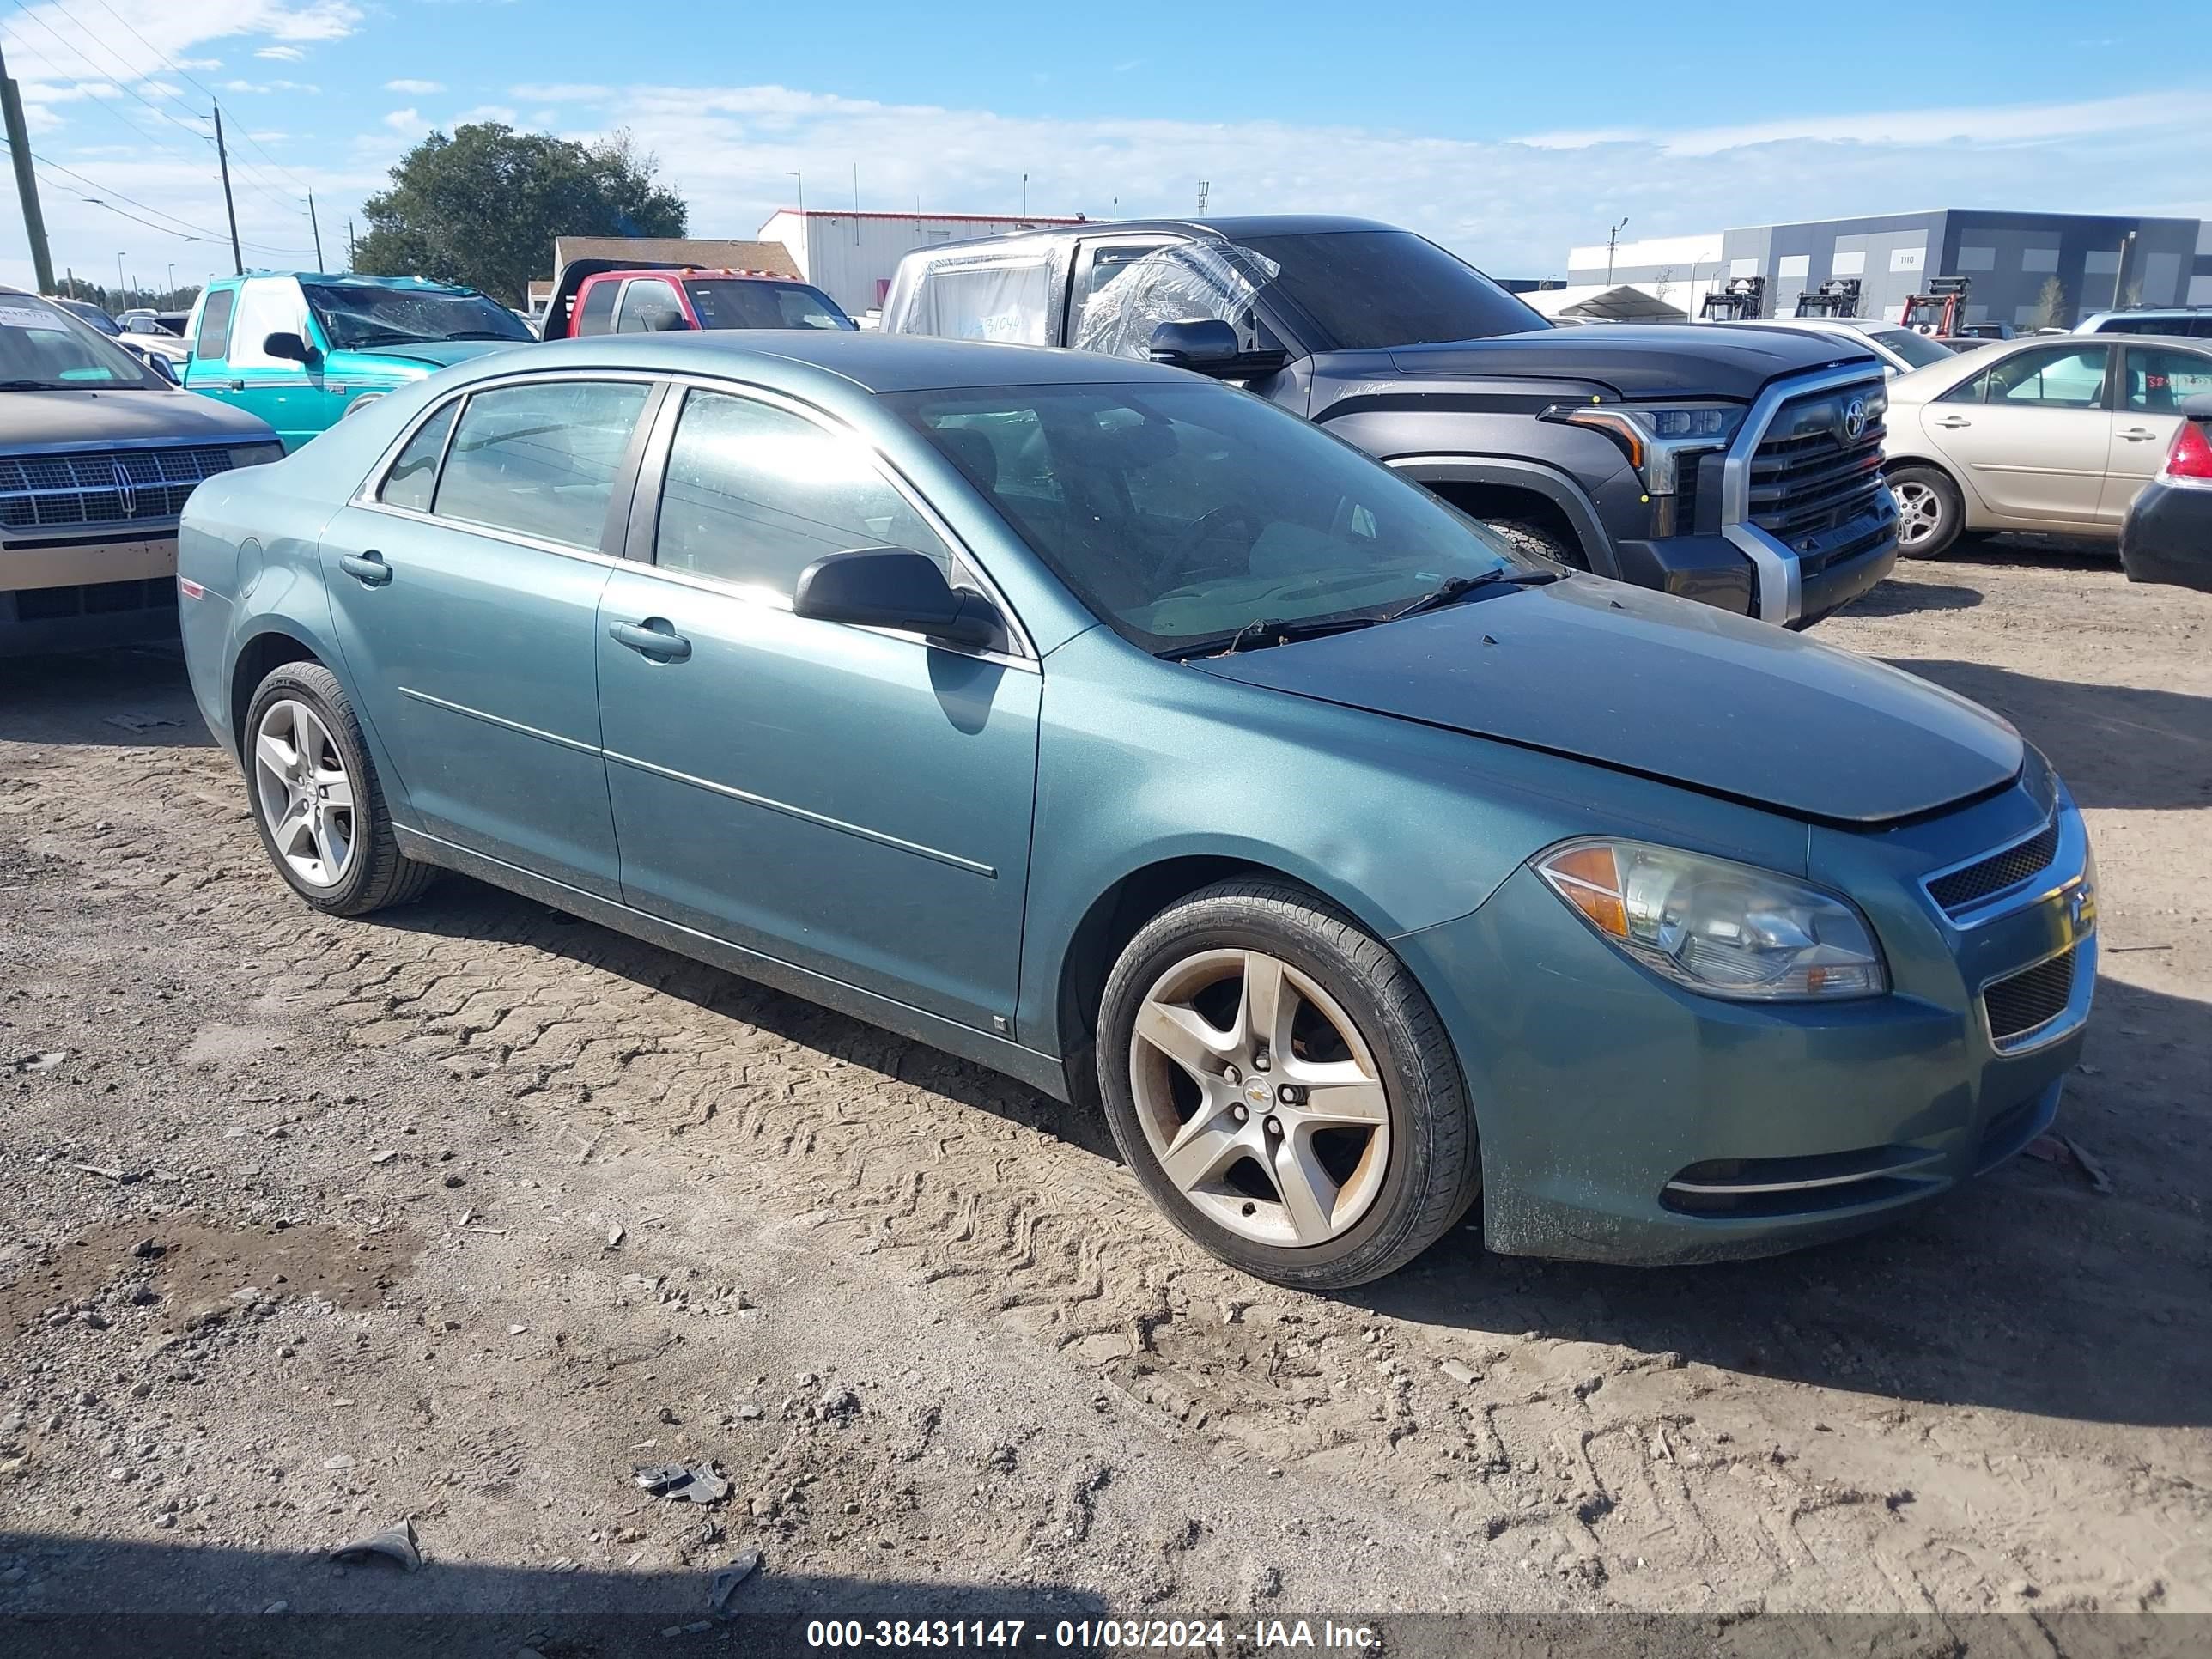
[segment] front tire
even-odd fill
[[[312,908],[336,915],[357,915],[417,898],[435,874],[434,867],[409,860],[400,852],[381,791],[349,700],[335,676],[319,664],[305,661],[280,665],[264,679],[248,709],[243,756],[254,821],[275,869]]]
[[[1464,1082],[1442,1022],[1409,971],[1380,941],[1315,895],[1285,882],[1249,878],[1218,884],[1169,908],[1142,928],[1122,952],[1105,986],[1095,1054],[1106,1118],[1121,1154],[1149,1194],[1182,1231],[1230,1264],[1278,1285],[1316,1291],[1352,1287],[1392,1273],[1437,1241],[1465,1212],[1480,1190],[1478,1145]]]
[[[1941,556],[1957,543],[1965,531],[1965,507],[1961,492],[1950,477],[1937,467],[1908,465],[1889,472],[1888,481],[1899,508],[1899,550],[1901,557],[1931,558]]]

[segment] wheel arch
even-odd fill
[[[321,647],[308,641],[302,633],[270,623],[243,642],[233,660],[228,696],[231,734],[234,752],[242,757],[247,746],[246,719],[254,694],[270,672],[288,663],[305,661],[331,668]]]
[[[1574,478],[1538,462],[1504,457],[1456,457],[1428,455],[1391,458],[1385,465],[1473,516],[1524,517],[1562,532],[1578,547],[1590,569],[1610,576],[1619,576],[1619,560],[1595,505]]]
[[[1966,528],[1980,528],[1975,521],[1978,516],[1987,513],[1986,507],[1960,467],[1932,452],[1917,451],[1903,453],[1885,453],[1882,467],[1886,482],[1898,469],[1918,467],[1942,473],[1957,490],[1966,512]]]
[[[1392,931],[1370,915],[1360,902],[1305,875],[1255,857],[1222,853],[1179,854],[1158,858],[1126,872],[1096,896],[1068,936],[1054,979],[1054,1038],[1073,1101],[1095,1106],[1097,1086],[1091,1062],[1092,1040],[1108,976],[1131,939],[1150,921],[1184,898],[1226,879],[1246,878],[1277,880],[1302,889],[1346,915],[1386,945]]]

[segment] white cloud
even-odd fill
[[[317,94],[321,90],[317,85],[282,79],[257,82],[239,79],[234,79],[220,83],[223,90],[241,94],[263,94],[280,93]]]
[[[292,46],[275,46],[257,50],[253,55],[259,59],[286,62],[302,62],[307,55],[303,49]]]
[[[431,124],[423,120],[416,108],[409,107],[389,112],[381,118],[383,125],[392,131],[409,137],[417,137],[428,132]]]
[[[410,78],[401,78],[385,82],[385,90],[405,95],[429,95],[444,92],[446,88],[443,83],[433,81]]]
[[[498,105],[482,105],[465,111],[453,118],[453,125],[493,123],[513,125],[518,118],[514,108]]]
[[[1955,204],[2101,212],[2165,210],[2212,216],[2212,192],[2185,137],[2209,94],[2181,88],[2076,104],[1878,112],[1666,131],[1624,131],[1484,142],[1291,121],[1030,117],[919,105],[896,106],[787,87],[520,86],[510,89],[519,102],[589,106],[598,131],[626,126],[691,204],[691,226],[700,234],[747,236],[788,196],[795,167],[842,179],[858,161],[864,207],[1007,213],[1019,210],[1024,172],[1032,211],[1106,216],[1193,211],[1200,179],[1209,180],[1212,213],[1318,210],[1370,216],[1418,228],[1503,276],[1561,274],[1568,249],[1630,211],[1648,234]]]

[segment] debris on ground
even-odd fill
[[[2090,1182],[2094,1190],[2102,1194],[2110,1194],[2115,1190],[2112,1183],[2100,1163],[2078,1141],[2069,1138],[2062,1138],[2065,1146],[2075,1163]]]
[[[748,1547],[734,1557],[727,1567],[716,1572],[710,1584],[709,1606],[717,1617],[726,1620],[736,1616],[730,1604],[733,1592],[758,1568],[762,1557],[758,1548]]]
[[[102,717],[106,724],[130,732],[140,732],[160,728],[182,728],[183,722],[176,719],[135,713],[125,713]]]
[[[2096,1193],[2110,1196],[2116,1189],[2102,1165],[2077,1139],[2047,1133],[2038,1137],[2023,1149],[2027,1156],[2054,1165],[2070,1166],[2079,1170]]]
[[[624,1226],[618,1221],[609,1225],[606,1233],[606,1246],[610,1249],[617,1248],[622,1243],[626,1233]]]
[[[67,1059],[67,1051],[46,1051],[15,1057],[8,1062],[10,1073],[17,1075],[54,1069]]]
[[[411,1519],[403,1518],[394,1525],[331,1550],[327,1559],[333,1563],[354,1564],[380,1557],[395,1561],[408,1573],[420,1569],[422,1561]]]
[[[636,1467],[634,1473],[637,1485],[654,1495],[703,1505],[719,1503],[729,1492],[729,1482],[719,1475],[709,1464],[690,1466],[678,1463]]]

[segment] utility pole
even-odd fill
[[[242,252],[240,246],[219,103],[214,106],[213,119],[231,241],[234,253],[234,274],[243,275]]]
[[[313,193],[309,191],[307,198],[309,210],[315,250],[318,272],[324,270],[323,252],[319,238],[319,231]]]
[[[118,295],[128,293],[128,286],[125,275],[125,252],[118,250]]]
[[[356,240],[354,228],[355,222],[350,216],[347,222],[347,240],[348,252],[347,270],[349,273],[352,271],[356,259]]]
[[[1625,215],[1622,220],[1610,228],[1608,235],[1608,257],[1607,272],[1607,285],[1609,289],[1613,284],[1618,233],[1629,221]]]
[[[2125,234],[2119,246],[2117,265],[2115,271],[2112,307],[2116,310],[2123,307],[2123,286],[2129,250],[2136,238],[2136,231],[2130,230]]]
[[[40,294],[53,292],[53,279],[49,250],[38,192],[32,153],[17,82],[7,74],[4,58],[0,58],[0,112],[4,112],[4,127],[10,150],[26,233]]]

